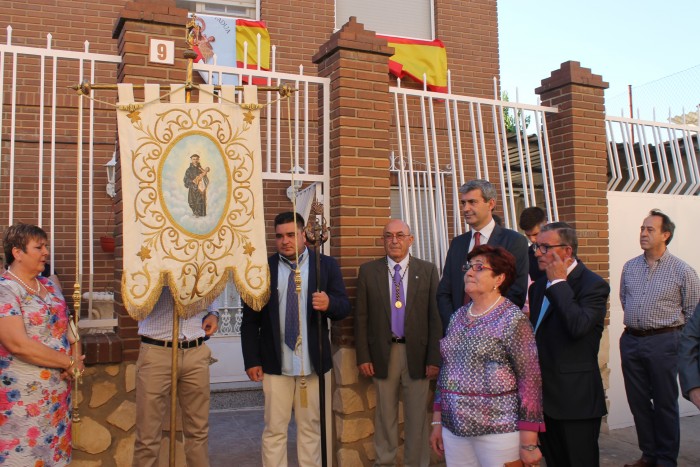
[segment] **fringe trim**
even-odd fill
[[[264,288],[258,295],[251,292],[245,287],[243,282],[235,271],[233,273],[234,279],[234,283],[243,301],[253,310],[259,312],[268,302],[271,295],[270,285],[270,275],[269,266],[266,260],[265,264],[267,273],[266,278],[267,287]]]
[[[146,300],[143,304],[139,305],[130,300],[130,295],[127,289],[125,272],[122,272],[121,289],[121,293],[125,308],[128,314],[134,319],[138,321],[142,320],[148,316],[157,302],[159,298],[165,281],[161,275],[159,278],[158,283]]]
[[[230,277],[233,276],[233,281],[242,300],[255,311],[261,311],[268,301],[271,295],[270,286],[270,275],[269,268],[266,261],[266,285],[260,293],[254,293],[247,288],[244,282],[234,268],[227,268],[226,272],[209,293],[198,301],[186,305],[178,302],[177,297],[173,295],[175,310],[181,318],[187,319],[207,309],[216,298],[223,292]],[[166,283],[163,276],[159,278],[156,286],[143,304],[137,304],[132,301],[127,291],[125,277],[122,273],[121,289],[124,305],[128,314],[137,321],[142,320],[148,316],[157,302]],[[170,280],[166,282],[172,291],[177,290],[174,281]]]

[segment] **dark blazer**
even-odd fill
[[[283,344],[281,339],[278,288],[278,267],[280,258],[277,253],[268,258],[271,292],[269,301],[261,311],[257,312],[244,304],[241,328],[241,342],[245,369],[262,365],[263,373],[281,375],[281,348]],[[323,371],[319,372],[319,350],[317,324],[320,312],[313,310],[311,303],[311,296],[316,290],[316,262],[314,252],[308,249],[309,257],[307,304],[307,319],[308,337],[305,343],[308,348],[311,362],[319,376],[332,368],[330,343],[328,336],[328,319],[322,319],[323,343]],[[321,290],[326,292],[330,300],[329,309],[321,315],[334,321],[347,317],[350,311],[350,306],[339,266],[336,260],[330,256],[321,255],[320,267],[321,271]]]
[[[695,309],[693,315],[687,322],[683,330],[679,348],[679,376],[683,396],[689,400],[689,393],[692,389],[700,387],[700,302]]]
[[[450,318],[454,311],[464,304],[464,274],[461,269],[466,260],[472,232],[470,231],[454,238],[448,251],[443,270],[443,275],[438,287],[437,301],[444,331],[446,330]],[[496,225],[487,244],[493,246],[501,246],[514,255],[516,262],[516,279],[506,295],[514,304],[520,308],[524,307],[527,290],[529,265],[528,254],[528,244],[526,238],[520,233]]]
[[[534,328],[540,314],[545,294],[551,303],[535,335],[538,349],[542,378],[544,414],[559,420],[579,420],[601,417],[607,413],[603,385],[598,363],[599,345],[603,330],[610,287],[601,277],[591,271],[579,261],[577,265],[568,276],[566,281],[559,282],[546,289],[547,277],[542,277],[529,287],[530,320]]]
[[[442,328],[436,300],[438,277],[437,267],[432,263],[411,257],[408,270],[405,276],[407,280],[407,291],[404,327],[407,362],[410,378],[421,379],[426,377],[425,371],[427,365],[440,366],[441,362],[439,346],[439,341],[442,336]],[[386,259],[383,258],[363,264],[360,268],[358,278],[354,326],[357,364],[373,363],[376,378],[387,378],[392,335],[391,326],[391,310],[389,288],[389,278]]]

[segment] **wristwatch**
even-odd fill
[[[533,451],[539,448],[537,445],[531,444],[533,445],[520,445],[520,448],[527,451]]]

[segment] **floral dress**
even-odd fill
[[[61,370],[54,368],[46,368],[21,361],[0,344],[0,465],[17,466],[63,466],[69,464],[71,457],[71,395],[69,383],[60,379]],[[0,327],[4,318],[10,316],[22,316],[27,334],[32,339],[62,353],[70,354],[70,346],[66,336],[68,317],[65,300],[53,283],[44,278],[38,278],[48,292],[45,299],[28,292],[5,273],[0,278]]]

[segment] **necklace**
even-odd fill
[[[472,313],[473,301],[470,305],[468,309],[468,313],[470,317],[474,318],[478,318],[483,316],[493,309],[500,300],[502,296],[499,296],[495,302],[484,311],[480,313]]]
[[[409,260],[403,273],[400,278],[398,282],[396,282],[394,277],[388,264],[388,259],[385,259],[388,270],[389,275],[391,280],[394,285],[395,289],[395,306],[398,310],[403,307],[403,303],[400,299],[400,289],[401,285],[410,265],[410,255]]]
[[[16,275],[12,272],[10,268],[8,266],[7,272],[14,278],[22,285],[31,293],[35,295],[38,295],[40,290],[40,283],[36,277],[35,276],[36,286],[37,286],[36,290],[32,288]]]

